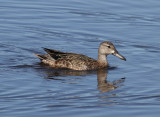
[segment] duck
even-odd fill
[[[50,67],[57,68],[65,68],[73,70],[94,70],[98,69],[107,68],[109,65],[107,60],[107,56],[109,55],[113,55],[125,61],[127,59],[118,52],[113,44],[114,43],[112,43],[108,41],[105,41],[100,43],[98,51],[98,58],[97,60],[82,54],[72,53],[59,51],[51,49],[45,48],[43,48],[44,50],[47,54],[42,55],[42,54],[33,54],[36,56],[40,59],[42,63],[49,65]]]

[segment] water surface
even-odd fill
[[[160,101],[159,68],[160,64],[159,60],[160,52],[160,43],[159,39],[160,35],[160,17],[159,13],[160,9],[160,2],[157,0],[129,1],[121,0],[117,1],[93,0],[71,0],[67,1],[63,0],[47,0],[43,1],[19,0],[6,0],[0,3],[0,20],[1,24],[0,29],[0,81],[1,85],[0,92],[0,115],[7,117],[13,116],[18,117],[39,116],[37,117],[52,116],[63,116],[68,117],[72,116],[81,117],[118,116],[122,117],[127,116],[133,117],[137,116],[144,117],[159,117]],[[114,43],[118,51],[127,58],[126,62],[122,61],[114,56],[108,56],[108,60],[110,64],[110,68],[96,71],[85,71],[59,70],[51,68],[42,64],[32,53],[44,53],[42,47],[56,49],[62,51],[79,53],[84,54],[97,59],[97,54],[98,46],[103,41],[110,41]]]

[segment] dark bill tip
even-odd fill
[[[124,56],[122,60],[126,61],[126,58]]]

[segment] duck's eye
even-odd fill
[[[110,48],[112,47],[108,46],[106,47]]]

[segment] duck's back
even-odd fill
[[[46,58],[48,59],[49,57],[49,60],[45,60],[45,61],[49,61],[48,64],[54,67],[59,68],[67,68],[75,70],[90,70],[97,69],[98,65],[98,64],[97,60],[91,58],[85,55],[73,53],[67,53],[55,50],[48,49],[44,48],[44,50],[49,54],[47,55],[46,56],[50,55],[48,56],[51,56]],[[42,61],[43,63],[43,60]]]

